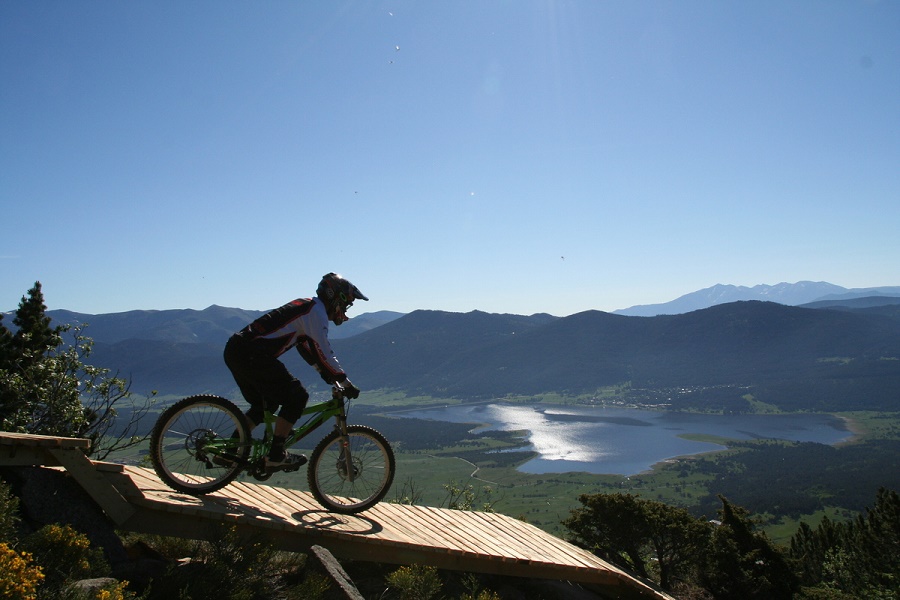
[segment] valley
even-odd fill
[[[810,442],[732,439],[708,435],[684,435],[692,439],[723,445],[725,449],[661,462],[648,471],[627,476],[578,472],[532,474],[520,471],[522,465],[537,455],[521,449],[527,437],[527,431],[478,430],[469,424],[397,417],[401,411],[429,406],[447,406],[448,399],[371,393],[351,407],[351,422],[370,425],[385,434],[393,445],[398,459],[395,482],[385,501],[444,506],[460,501],[477,510],[486,508],[527,521],[560,537],[566,533],[560,522],[577,506],[579,494],[623,492],[685,508],[697,515],[715,519],[720,494],[751,511],[775,541],[787,542],[801,520],[813,526],[825,515],[838,521],[850,518],[870,505],[878,488],[900,489],[900,469],[896,468],[900,450],[900,413],[846,412],[835,414],[849,424],[854,434],[853,439],[835,446]],[[266,484],[305,490],[305,471],[293,475],[277,474]],[[584,399],[541,396],[540,402],[572,407]],[[113,459],[146,463],[146,449]],[[314,434],[308,443],[294,448],[308,453],[321,436]],[[536,399],[518,398],[523,406],[532,405]]]
[[[578,506],[579,493],[628,492],[681,507],[714,519],[722,496],[758,516],[775,539],[787,540],[801,520],[844,519],[869,507],[879,487],[900,489],[900,309],[895,297],[833,299],[803,308],[753,300],[720,304],[685,313],[642,317],[588,311],[568,316],[455,313],[425,310],[360,317],[354,335],[334,340],[335,350],[363,394],[350,411],[351,422],[372,425],[396,445],[398,472],[388,499],[440,506],[452,503],[494,510],[525,519],[552,533],[562,534],[560,521]],[[529,407],[552,405],[585,411],[596,407],[635,408],[660,414],[746,416],[825,413],[844,420],[855,435],[848,441],[795,438],[788,442],[715,430],[678,430],[678,440],[694,444],[616,476],[577,468],[556,473],[523,472],[537,454],[527,446],[527,425],[512,430],[476,429],[473,424],[400,418],[400,412],[461,405],[465,402]],[[128,378],[136,395],[155,393],[155,406],[140,424],[148,429],[161,407],[183,395],[206,392],[236,398],[235,385],[222,360],[222,347],[230,334],[255,315],[245,311],[214,306],[202,311],[141,311],[112,315],[53,314],[55,322],[91,324],[85,332],[96,340],[92,363]],[[316,398],[323,399],[328,390],[294,352],[282,358]],[[302,488],[304,476],[272,477],[269,484]],[[146,457],[132,453],[114,458],[138,463]],[[641,421],[627,414],[612,418]],[[618,448],[635,442],[626,438]]]

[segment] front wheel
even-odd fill
[[[395,468],[394,454],[387,440],[376,430],[362,425],[349,425],[347,429],[347,440],[351,459],[349,468],[344,451],[344,439],[337,430],[332,431],[318,445],[312,453],[308,470],[308,481],[311,492],[323,507],[333,512],[348,514],[358,513],[372,507],[385,496],[393,480]]]
[[[210,493],[227,485],[239,474],[246,462],[250,447],[250,433],[242,412],[231,401],[215,396],[193,396],[179,401],[165,410],[155,424],[150,441],[150,455],[154,469],[162,481],[177,491],[195,495]]]

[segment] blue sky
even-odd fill
[[[564,315],[666,301],[718,283],[748,285],[814,280],[852,288],[900,284],[900,3],[884,1],[416,1],[56,1],[0,2],[0,309],[11,310],[35,280],[41,280],[47,306],[94,314],[139,309],[204,308],[212,304],[262,310],[313,292],[320,276],[334,270],[352,279],[372,300],[355,311],[430,309]]]

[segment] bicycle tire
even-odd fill
[[[151,434],[150,455],[155,472],[165,484],[177,491],[193,495],[207,494],[220,489],[234,480],[243,468],[250,450],[251,439],[244,415],[231,401],[217,396],[199,395],[182,399],[166,409],[158,419]],[[221,458],[204,451],[203,446],[207,440],[231,437],[236,430],[240,442],[235,455],[239,460],[223,466],[213,463],[214,459]]]
[[[384,436],[374,429],[360,425],[347,426],[347,431],[353,464],[357,471],[353,481],[349,480],[341,453],[342,449],[341,436],[337,430],[330,432],[316,447],[312,452],[307,474],[310,491],[321,505],[330,511],[343,514],[355,514],[371,508],[385,496],[391,485],[395,472],[395,458],[392,448]]]

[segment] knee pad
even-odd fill
[[[278,415],[291,423],[296,422],[300,417],[310,396],[299,380],[294,380],[290,387]]]

